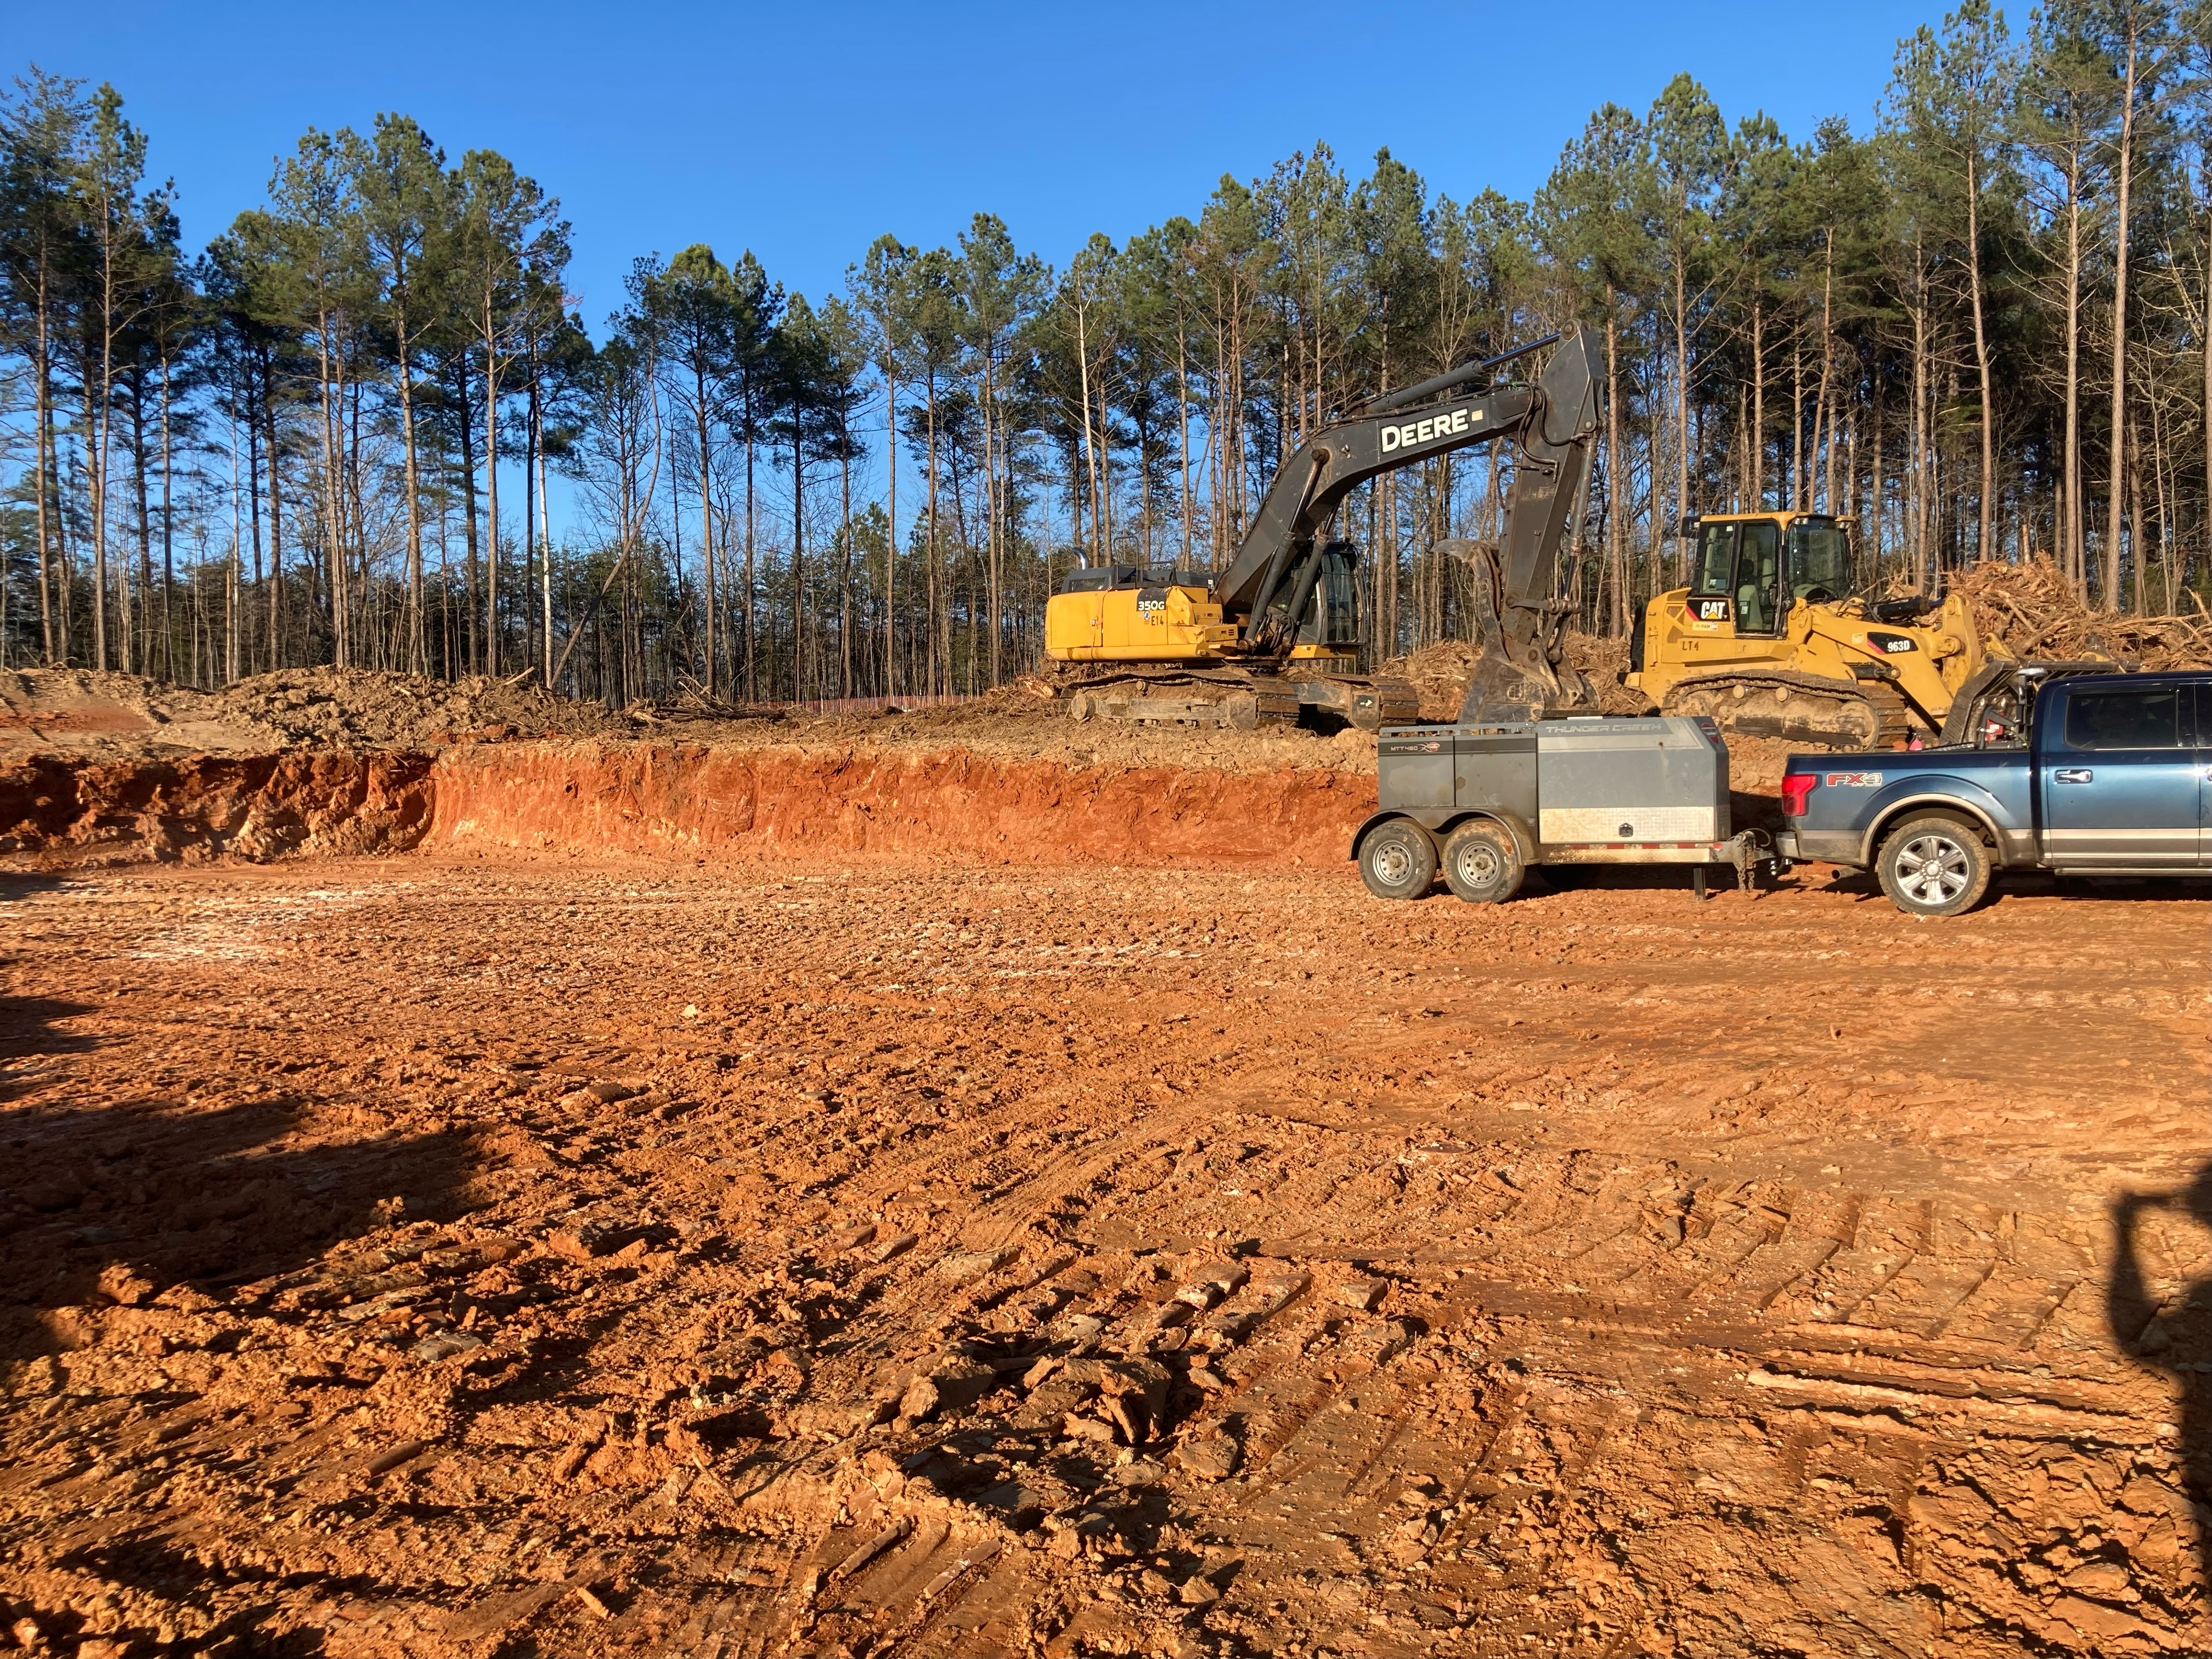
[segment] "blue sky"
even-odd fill
[[[151,139],[153,170],[177,179],[187,239],[196,246],[262,197],[273,158],[310,125],[368,127],[380,110],[412,112],[455,159],[468,147],[497,148],[561,198],[574,229],[574,283],[596,333],[634,255],[706,240],[726,256],[750,246],[776,279],[817,295],[841,287],[845,268],[884,229],[914,243],[949,243],[978,209],[1000,213],[1021,244],[1058,263],[1095,228],[1119,240],[1176,212],[1194,212],[1224,170],[1248,178],[1320,138],[1356,173],[1382,144],[1450,195],[1532,190],[1595,106],[1608,99],[1641,110],[1680,68],[1704,80],[1730,120],[1762,106],[1800,137],[1830,112],[1867,126],[1900,35],[1941,15],[1940,0],[1926,4],[1345,4],[930,5],[816,3],[742,5],[173,3],[41,4],[10,0],[3,67],[112,81]]]

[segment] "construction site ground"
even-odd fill
[[[1626,873],[1493,907],[1372,900],[1342,856],[1372,781],[1352,744],[1294,732],[1177,768],[1165,732],[1113,759],[1018,711],[969,743],[915,720],[911,747],[806,730],[696,745],[568,730],[343,760],[322,750],[30,751],[0,769],[0,1235],[9,1263],[0,1313],[0,1623],[25,1652],[121,1654],[2146,1654],[2204,1651],[2212,1409],[2212,1176],[2207,1176],[2208,896],[2203,886],[2017,884],[1966,919],[1925,924],[1833,871],[1698,904],[1680,872]],[[1755,809],[1773,764],[1747,756],[1736,778]]]

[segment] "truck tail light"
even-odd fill
[[[1782,781],[1783,805],[1785,815],[1793,817],[1803,817],[1808,810],[1809,795],[1820,781],[1816,774],[1787,775]]]

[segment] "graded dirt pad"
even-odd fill
[[[568,851],[535,859],[433,837],[411,857],[19,875],[2,890],[6,1409],[0,1420],[0,1620],[35,1652],[410,1654],[1019,1653],[2154,1654],[2212,1645],[2202,1555],[2209,1399],[2203,890],[2018,890],[1960,922],[1915,924],[1860,887],[1801,886],[1698,906],[1675,881],[1530,894],[1503,908],[1372,902],[1340,866],[1267,872],[810,860],[720,868]]]

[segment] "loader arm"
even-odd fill
[[[1313,587],[1316,536],[1352,489],[1384,473],[1480,444],[1510,438],[1517,452],[1499,553],[1495,613],[1483,617],[1483,649],[1475,679],[1491,702],[1537,702],[1550,713],[1595,701],[1571,669],[1561,684],[1547,626],[1567,526],[1589,471],[1597,416],[1596,368],[1587,337],[1571,324],[1534,385],[1469,394],[1456,391],[1468,379],[1535,347],[1455,370],[1401,392],[1316,433],[1279,470],[1231,564],[1212,586],[1225,620],[1239,623],[1248,649],[1261,646],[1275,600],[1285,598],[1290,619],[1300,615]]]

